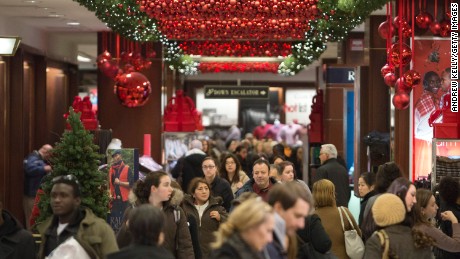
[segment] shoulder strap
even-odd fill
[[[380,240],[380,243],[383,248],[382,259],[388,259],[389,247],[389,239],[387,234],[383,229],[376,232]]]
[[[341,223],[343,231],[345,231],[344,225],[343,218],[341,211],[341,208],[340,210],[341,207],[338,207],[338,210],[341,221]]]
[[[349,223],[352,229],[355,230],[354,226],[347,212],[346,212],[345,208],[341,207],[340,207],[346,216]]]

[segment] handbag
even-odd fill
[[[345,245],[347,255],[352,259],[362,259],[364,255],[365,246],[361,238],[355,228],[351,220],[350,219],[348,214],[343,207],[338,207],[340,217],[343,231],[344,231]],[[350,225],[351,225],[352,229],[350,230],[345,230],[342,213],[343,212],[346,216]]]

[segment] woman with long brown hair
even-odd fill
[[[423,233],[430,238],[433,246],[449,252],[460,252],[460,225],[457,218],[455,216],[451,211],[445,211],[441,213],[442,220],[449,220],[452,224],[453,233],[452,237],[448,236],[435,226],[432,221],[436,216],[438,209],[434,196],[431,191],[424,189],[418,189],[416,192],[416,196],[417,202],[414,207],[415,224],[414,228]]]
[[[219,171],[220,177],[226,180],[230,183],[233,195],[250,179],[245,172],[241,170],[241,166],[238,159],[234,154],[228,153],[222,158],[221,163],[220,169]]]

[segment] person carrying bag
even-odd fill
[[[302,259],[337,259],[337,257],[330,251],[332,243],[328,235],[324,229],[321,223],[321,219],[315,214],[305,217],[305,228],[297,230],[298,246],[299,250],[298,251],[297,258]],[[314,235],[314,239],[310,238]]]
[[[365,247],[363,242],[357,231],[354,227],[353,223],[350,218],[348,214],[344,208],[340,206],[338,208],[341,221],[342,228],[344,232],[345,244],[346,252],[348,256],[352,259],[362,259],[364,255],[364,253]],[[350,230],[345,230],[345,228],[342,213],[345,214],[352,229]]]

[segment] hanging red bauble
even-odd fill
[[[405,78],[403,77],[401,77],[397,79],[395,85],[396,93],[403,93],[410,94],[410,93],[412,90],[412,86],[405,83]]]
[[[386,21],[384,21],[379,25],[378,32],[381,38],[385,39],[393,37],[395,30],[393,23]]]
[[[408,85],[412,87],[414,87],[419,84],[420,84],[421,80],[421,76],[420,73],[414,70],[409,70],[405,72],[403,76],[404,80],[404,82]]]
[[[133,53],[131,52],[123,52],[120,54],[121,60],[122,61],[126,63],[127,63],[131,62],[132,56],[133,58]]]
[[[394,67],[398,67],[401,65],[400,64],[404,66],[410,63],[411,59],[411,54],[412,56],[411,50],[409,46],[403,43],[402,47],[402,51],[400,54],[400,43],[396,43],[391,46],[391,47],[389,55],[389,59],[392,65],[396,66]]]
[[[107,51],[105,51],[101,54],[98,56],[98,60],[99,58],[104,59],[111,60],[112,58],[111,53],[106,50]]]
[[[440,36],[445,37],[450,37],[451,35],[451,25],[450,20],[446,19],[445,19],[440,22],[440,33],[439,31]]]
[[[438,35],[440,33],[441,29],[440,23],[436,21],[433,21],[430,25],[430,30],[433,34],[434,35]]]
[[[393,21],[395,27],[398,28],[401,26],[399,25],[406,25],[409,23],[403,18],[398,17],[400,16],[396,16]]]
[[[402,26],[402,33],[403,37],[408,38],[412,36],[412,29],[410,25],[409,24],[405,24],[403,25]]]
[[[396,93],[393,97],[392,102],[396,109],[402,110],[408,108],[410,101],[410,96],[407,94],[403,92],[399,92],[401,93]]]
[[[107,61],[99,63],[98,66],[102,73],[106,75],[108,77],[112,79],[115,79],[119,71],[119,68],[116,62],[117,61],[111,60],[109,61]]]
[[[389,65],[390,64],[385,64],[381,69],[382,78],[383,76],[384,78],[386,74],[390,73],[394,73],[394,68]]]
[[[397,79],[395,74],[393,73],[387,73],[384,77],[384,81],[386,85],[390,87],[394,87]]]
[[[151,85],[148,79],[142,73],[136,72],[132,72],[130,73],[126,73],[119,76],[116,82],[115,87],[115,92],[122,104],[130,108],[137,107],[144,105],[147,101],[151,92]]]
[[[415,19],[416,21],[417,26],[422,29],[426,29],[429,27],[433,20],[433,18],[431,14],[427,12],[422,12],[418,14]]]

